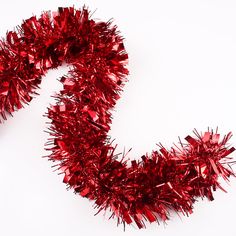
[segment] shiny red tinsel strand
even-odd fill
[[[230,166],[232,162],[229,156],[235,149],[227,144],[231,136],[231,132],[221,140],[217,132],[208,131],[201,135],[196,132],[194,137],[186,136],[186,144],[180,143],[180,147],[172,147],[169,151],[160,144],[160,149],[148,155],[143,155],[139,161],[132,160],[129,166],[125,159],[118,161],[115,149],[107,136],[111,122],[111,112],[115,105],[129,72],[125,67],[128,56],[123,46],[122,39],[117,30],[110,22],[102,22],[91,20],[87,9],[59,8],[57,12],[44,12],[40,18],[32,17],[24,21],[17,30],[8,32],[5,40],[0,41],[0,114],[3,119],[22,107],[24,103],[30,102],[41,81],[41,77],[51,68],[56,68],[65,62],[73,66],[68,75],[61,78],[64,87],[56,97],[57,103],[49,108],[47,114],[51,121],[51,125],[49,130],[51,137],[47,144],[47,149],[51,151],[49,159],[57,162],[58,169],[64,173],[64,182],[76,192],[82,196],[94,201],[98,211],[111,209],[111,217],[117,216],[118,223],[128,224],[135,222],[139,228],[145,227],[145,220],[151,222],[168,219],[170,211],[174,210],[187,215],[192,212],[193,204],[197,197],[206,197],[213,201],[213,191],[217,188],[222,188],[217,180],[220,175],[226,180],[234,174]]]

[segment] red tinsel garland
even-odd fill
[[[90,19],[88,10],[84,8],[80,10],[72,8],[59,8],[57,13],[44,12],[40,18],[32,17],[24,21],[17,30],[8,32],[5,40],[0,41],[0,114],[3,119],[22,107],[24,103],[30,102],[35,91],[41,81],[41,77],[51,68],[56,68],[65,62],[73,66],[68,75],[61,78],[64,88],[56,97],[56,105],[50,107],[47,114],[51,121],[50,131],[51,136],[46,148],[51,151],[49,159],[57,162],[58,169],[64,173],[64,182],[76,192],[82,196],[94,201],[98,211],[112,209],[111,217],[116,216],[119,223],[129,224],[134,221],[139,228],[145,227],[144,220],[151,222],[162,220],[166,221],[169,217],[169,211],[174,210],[187,215],[192,212],[193,204],[197,197],[206,197],[213,201],[212,191],[221,188],[217,178],[221,176],[226,180],[234,174],[230,167],[232,159],[228,156],[235,150],[227,144],[232,134],[227,134],[221,141],[218,132],[208,131],[201,135],[195,131],[195,137],[187,136],[185,145],[181,141],[179,147],[173,147],[168,150],[160,144],[160,149],[154,151],[149,155],[143,155],[141,160],[133,160],[130,164],[125,160],[118,161],[115,149],[107,136],[111,122],[111,113],[119,96],[129,71],[125,68],[128,57],[123,45],[122,39],[117,30],[110,22],[101,22]]]

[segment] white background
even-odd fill
[[[178,135],[182,138],[191,133],[194,128],[204,132],[208,127],[214,128],[218,126],[222,134],[232,131],[235,135],[231,141],[236,147],[236,115],[235,108],[236,92],[236,2],[227,0],[161,0],[132,1],[122,0],[117,1],[99,0],[94,1],[18,0],[0,1],[0,34],[3,38],[6,32],[34,14],[38,15],[44,10],[55,10],[59,6],[73,6],[80,7],[85,3],[92,11],[97,10],[93,17],[108,20],[112,17],[125,37],[125,43],[130,59],[129,67],[130,73],[129,82],[126,86],[122,98],[118,101],[110,134],[116,139],[120,149],[133,147],[130,157],[138,159],[142,154],[156,148],[156,143],[161,142],[168,147],[178,140]],[[6,122],[0,125],[0,236],[31,235],[35,236],[44,235],[56,236],[69,235],[144,235],[173,235],[177,236],[198,235],[235,235],[236,189],[236,179],[231,179],[231,184],[226,186],[228,194],[217,191],[213,202],[199,200],[192,215],[188,217],[173,216],[167,225],[147,224],[147,229],[139,230],[134,226],[127,226],[124,234],[122,226],[116,227],[116,220],[108,220],[101,215],[93,216],[96,211],[92,209],[92,203],[66,190],[66,186],[62,182],[62,177],[52,172],[51,163],[40,157],[46,154],[43,147],[48,136],[45,132],[47,119],[42,117],[49,103],[54,102],[50,96],[62,87],[56,79],[66,73],[67,68],[59,68],[59,71],[49,71],[42,84],[41,95],[32,101],[30,105],[18,112]]]

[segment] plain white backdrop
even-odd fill
[[[194,128],[203,132],[209,127],[214,128],[219,127],[220,133],[224,134],[230,131],[235,135],[230,142],[236,146],[236,92],[236,2],[232,0],[160,0],[133,1],[121,0],[117,1],[99,0],[94,1],[30,0],[0,0],[0,34],[3,38],[6,32],[34,14],[38,15],[45,10],[56,10],[58,6],[71,6],[82,7],[84,3],[92,12],[96,10],[94,17],[104,20],[114,19],[125,39],[125,44],[130,60],[129,64],[130,76],[122,97],[117,104],[110,134],[119,146],[119,150],[133,148],[129,157],[138,159],[143,154],[156,148],[156,143],[160,142],[168,147],[178,140],[178,135],[182,138],[191,133]],[[92,209],[92,202],[75,195],[62,183],[62,177],[52,172],[51,163],[41,157],[46,154],[43,146],[49,136],[44,132],[47,119],[43,117],[47,106],[54,101],[50,96],[61,88],[57,79],[68,71],[66,67],[53,71],[49,71],[42,84],[41,95],[34,99],[29,106],[16,113],[3,124],[0,124],[0,236],[83,235],[107,236],[112,235],[158,235],[162,236],[173,235],[177,236],[202,235],[235,235],[236,189],[236,179],[231,179],[230,185],[225,185],[228,193],[224,193],[219,190],[215,193],[215,201],[200,200],[195,205],[194,213],[189,217],[173,216],[167,225],[147,224],[147,229],[139,230],[134,226],[127,226],[125,233],[122,226],[116,227],[116,220],[109,220],[101,214],[93,216],[96,211]]]

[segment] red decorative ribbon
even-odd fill
[[[0,114],[3,119],[22,107],[24,103],[30,102],[41,81],[41,77],[50,69],[59,67],[64,61],[72,66],[69,74],[61,78],[64,88],[56,95],[57,104],[49,108],[47,114],[51,121],[50,133],[51,137],[46,148],[51,151],[49,159],[56,162],[60,172],[64,173],[64,182],[82,196],[94,201],[99,212],[108,209],[112,210],[111,217],[116,216],[119,223],[129,223],[135,222],[139,228],[145,227],[144,220],[151,222],[168,219],[170,210],[174,210],[187,215],[192,212],[193,204],[197,197],[206,197],[213,201],[212,191],[221,188],[217,178],[221,176],[226,180],[234,174],[230,167],[232,162],[229,156],[234,150],[227,143],[231,136],[230,132],[220,140],[219,134],[209,131],[201,135],[195,131],[195,137],[187,136],[185,145],[182,141],[178,147],[174,146],[168,150],[162,146],[148,155],[143,155],[139,161],[134,160],[128,163],[124,156],[119,162],[115,150],[107,136],[111,122],[111,114],[125,82],[128,71],[125,66],[128,56],[123,46],[122,39],[117,30],[110,22],[101,22],[90,19],[88,9],[59,8],[57,13],[44,12],[40,18],[32,17],[24,21],[17,30],[8,32],[5,40],[0,41]]]

